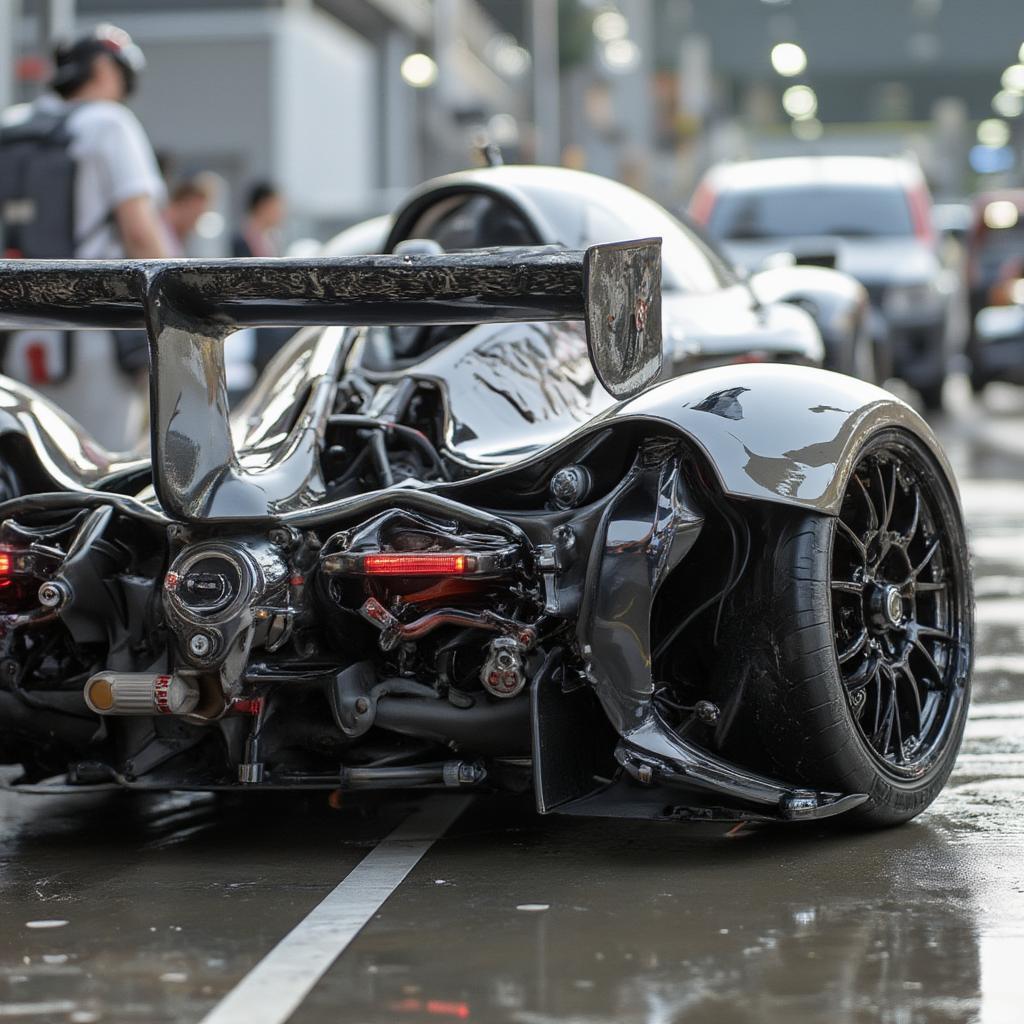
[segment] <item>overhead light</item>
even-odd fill
[[[415,88],[426,88],[434,84],[438,76],[438,67],[435,61],[428,55],[424,53],[414,53],[407,56],[401,63],[400,72],[403,79],[406,83]]]
[[[1006,122],[998,118],[989,118],[980,122],[977,129],[977,140],[981,145],[996,148],[1000,148],[1006,145],[1010,139],[1010,130]]]
[[[794,137],[802,141],[814,141],[821,138],[824,130],[821,122],[815,116],[803,119],[792,121],[791,129]]]
[[[606,10],[597,15],[593,20],[592,27],[593,32],[597,39],[606,43],[625,38],[629,32],[628,20],[618,10]]]
[[[486,49],[487,56],[494,67],[502,76],[509,78],[519,78],[527,72],[531,65],[531,56],[528,50],[520,45],[514,36],[507,34],[501,34],[492,38],[489,42]]]
[[[609,68],[618,72],[622,72],[632,70],[639,64],[641,52],[638,44],[627,38],[614,40],[605,44],[603,51],[604,59]]]
[[[518,142],[519,136],[519,128],[515,117],[508,113],[497,113],[490,118],[487,124],[488,135],[493,142],[500,146],[511,146]]]
[[[1019,218],[1019,212],[1015,203],[1008,200],[997,200],[987,204],[983,212],[983,220],[986,227],[995,230],[1002,230],[1011,228],[1017,225]]]
[[[817,98],[813,89],[805,85],[795,85],[786,89],[782,97],[782,105],[787,114],[796,120],[802,120],[811,118],[817,113]]]
[[[995,95],[992,101],[993,110],[1003,118],[1015,118],[1024,113],[1024,95],[1007,90],[1002,90]]]
[[[1001,84],[1004,90],[1024,94],[1024,63],[1018,63],[1006,68],[1001,77]]]
[[[797,44],[790,42],[776,44],[771,51],[770,59],[772,66],[777,73],[785,77],[793,77],[802,74],[807,66],[807,58],[804,50]]]

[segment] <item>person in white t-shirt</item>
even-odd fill
[[[66,114],[65,127],[70,138],[69,153],[75,163],[74,212],[74,257],[82,259],[159,258],[171,255],[159,210],[166,201],[166,190],[150,143],[137,117],[124,104],[145,62],[140,50],[123,30],[104,24],[91,33],[56,50],[52,91],[26,107],[12,109],[3,117],[6,125],[39,112]],[[25,380],[78,420],[101,443],[116,449],[128,448],[139,442],[148,413],[145,342],[140,338],[117,337],[113,331],[75,331],[66,350],[63,336],[50,331],[48,346],[36,338],[28,360],[23,345],[8,345],[3,371]]]

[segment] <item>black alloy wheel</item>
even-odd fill
[[[924,441],[906,430],[891,427],[868,437],[856,455],[838,515],[778,513],[772,516],[766,547],[748,582],[750,631],[759,638],[762,662],[752,691],[753,719],[772,768],[780,777],[826,791],[868,794],[867,803],[835,820],[869,826],[891,825],[913,818],[935,799],[952,770],[966,721],[973,647],[973,601],[966,538],[956,493]]]
[[[958,718],[965,691],[960,682],[967,620],[956,575],[963,554],[953,550],[954,540],[943,527],[940,496],[930,473],[922,472],[911,451],[891,441],[863,454],[849,483],[835,531],[832,558],[832,612],[837,659],[848,705],[863,742],[887,772],[900,779],[914,779],[925,773],[940,754]]]

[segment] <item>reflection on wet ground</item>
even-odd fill
[[[1015,394],[995,394],[989,420],[959,410],[938,426],[961,474],[977,575],[978,645],[975,703],[956,774],[931,811],[904,828],[864,836],[824,831],[820,826],[726,831],[725,826],[675,826],[536,817],[524,799],[478,800],[371,921],[291,1018],[294,1024],[453,1021],[595,1024],[806,1022],[908,1024],[979,1021],[1000,1024],[1024,1020],[1024,856],[1024,539],[1024,405]],[[402,803],[330,811],[322,801],[99,797],[71,799],[0,798],[0,1021],[133,1022],[196,1022],[405,815]],[[1001,443],[1011,424],[1021,440],[1021,451]]]

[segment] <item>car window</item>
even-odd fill
[[[667,215],[657,216],[662,212],[656,208],[654,217],[645,209],[642,216],[636,216],[637,210],[628,211],[626,215],[605,206],[587,202],[585,206],[581,244],[590,245],[642,237],[662,237],[663,288],[706,294],[724,286],[716,267],[702,247],[688,237],[682,227]]]
[[[719,195],[714,204],[708,225],[709,232],[715,239],[752,240],[800,236],[833,235],[851,237],[912,236],[914,232],[911,210],[905,194],[899,187],[837,185],[726,191]]]
[[[583,248],[596,244],[616,242],[647,237],[662,237],[663,289],[702,293],[714,291],[736,282],[733,274],[716,253],[676,218],[650,199],[617,183],[587,176],[587,189],[569,197],[564,189],[530,187],[529,194],[557,233],[558,240],[570,248]]]
[[[514,206],[491,195],[472,193],[450,196],[428,207],[417,219],[407,237],[414,238],[427,238],[436,241],[445,251],[452,252],[492,246],[526,246],[538,244],[538,238],[532,227]]]

